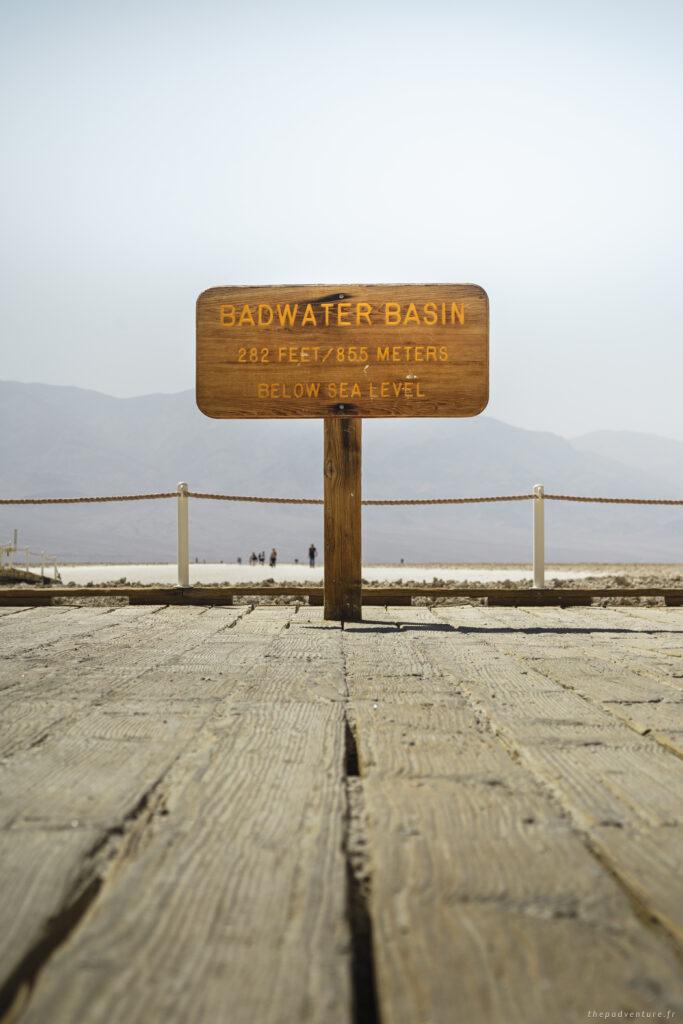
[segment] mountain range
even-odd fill
[[[192,391],[120,399],[80,388],[0,381],[0,497],[60,497],[172,491],[182,479],[195,491],[268,496],[321,497],[323,423],[315,421],[210,420],[197,411]],[[527,493],[539,482],[550,492],[610,496],[679,498],[683,496],[683,442],[624,431],[603,431],[567,439],[553,433],[523,430],[485,415],[473,419],[411,420],[368,420],[363,423],[363,491],[366,498],[448,497]],[[364,562],[528,562],[531,554],[531,502],[478,505],[364,509]],[[0,544],[17,528],[22,546],[48,551],[60,561],[172,561],[175,556],[175,502],[163,501],[55,506],[0,506]],[[683,508],[547,503],[547,553],[549,562],[683,562]],[[303,560],[311,540],[322,551],[322,508],[277,506],[192,500],[190,504],[191,559],[228,562],[275,545],[283,561]]]

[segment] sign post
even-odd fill
[[[365,417],[442,417],[478,415],[488,402],[488,298],[483,289],[474,285],[383,285],[220,287],[203,292],[197,300],[197,353],[196,399],[201,412],[215,418],[320,418],[324,419],[325,617],[337,621],[358,621],[361,617],[361,420]]]
[[[326,619],[345,622],[361,621],[362,615],[361,584],[361,453],[362,419],[341,416],[324,418],[324,614]]]

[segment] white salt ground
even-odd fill
[[[418,566],[374,566],[363,567],[363,578],[370,583],[394,583],[398,581],[430,584],[434,578],[453,583],[468,581],[484,583],[504,581],[519,582],[531,580],[531,569],[497,567],[485,568]],[[273,569],[269,565],[253,567],[249,565],[194,563],[190,565],[190,583],[221,584],[262,583],[267,580],[279,583],[302,583],[321,584],[323,579],[323,566],[310,569],[307,565],[281,563]],[[76,565],[60,567],[62,582],[83,585],[91,582],[96,585],[120,581],[124,576],[127,583],[158,584],[176,584],[177,570],[175,564],[105,564],[99,565]],[[548,582],[552,579],[565,580],[610,575],[593,570],[570,569],[547,571]]]

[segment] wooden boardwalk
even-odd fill
[[[0,996],[4,1021],[49,1024],[543,1024],[581,1021],[603,1011],[683,1012],[683,806],[683,609],[420,608],[367,609],[367,622],[342,629],[323,622],[320,609],[283,607],[76,607],[0,608]]]

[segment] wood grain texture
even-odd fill
[[[124,621],[130,617],[137,618],[141,615],[149,615],[149,610],[135,611],[125,608],[116,609],[96,607],[73,609],[77,614],[65,615],[66,609],[58,607],[41,610],[38,615],[26,614],[14,619],[3,620],[0,626],[2,641],[0,649],[0,658],[4,660],[48,647],[53,644],[63,646],[71,640],[86,634],[113,627],[120,621]]]
[[[653,739],[652,735],[638,735],[604,708],[599,708],[576,693],[571,723],[587,713],[599,716],[599,731],[585,737],[566,737],[559,721],[542,713],[547,686],[557,685],[535,670],[526,669],[527,686],[525,695],[507,684],[521,672],[517,658],[500,650],[510,640],[510,612],[489,612],[489,628],[469,635],[468,644],[445,643],[436,655],[458,681],[458,686],[473,700],[515,755],[563,806],[599,855],[651,917],[665,924],[668,931],[679,939],[683,931],[683,886],[671,882],[672,855],[681,834],[681,793],[683,789],[683,761]],[[590,628],[600,635],[613,628],[609,609],[593,609],[590,613],[580,610],[564,613],[564,636],[585,635]],[[438,619],[452,622],[455,611],[439,608]],[[663,879],[670,878],[668,897]],[[521,613],[513,612],[517,622]]]
[[[234,586],[203,586],[180,588],[173,586],[125,586],[81,588],[77,587],[41,589],[4,587],[0,589],[0,610],[5,604],[10,612],[22,611],[37,604],[41,606],[55,598],[81,598],[114,597],[127,598],[131,603],[153,605],[167,604],[188,605],[232,604],[234,597],[244,600],[256,595],[267,596],[298,596],[317,600],[322,597],[323,589],[319,586],[293,585],[289,586],[243,584]],[[428,598],[442,601],[463,598],[484,599],[494,605],[496,597],[503,595],[501,601],[506,606],[571,607],[581,605],[590,605],[595,598],[608,597],[665,597],[673,593],[672,588],[593,588],[586,590],[563,588],[549,588],[535,591],[527,587],[504,589],[480,586],[464,587],[440,587],[415,585],[406,587],[369,586],[363,590],[363,603],[397,606],[410,603],[412,598]],[[624,609],[613,609],[618,613]]]
[[[526,645],[523,654],[516,651],[511,643],[505,649],[566,688],[576,692],[628,726],[640,735],[650,734],[655,741],[683,756],[683,666],[679,656],[670,656],[670,644],[678,642],[682,634],[667,628],[660,612],[659,624],[663,629],[643,632],[643,623],[654,621],[635,616],[620,615],[621,609],[601,611],[600,620],[607,628],[594,639],[589,652],[580,654],[565,640],[548,645],[547,638],[539,636]],[[543,614],[529,613],[534,621],[547,627],[563,622],[556,612],[548,611]],[[625,649],[629,652],[627,666],[624,657]],[[614,622],[614,633],[608,632]]]
[[[368,285],[357,284],[211,288],[200,295],[197,304],[196,394],[199,408],[209,416],[223,418],[360,416],[365,417],[474,416],[482,411],[488,402],[488,297],[479,286],[450,284]]]
[[[334,621],[356,622],[362,618],[361,578],[362,570],[361,539],[361,483],[362,423],[359,419],[327,417],[324,424],[324,594],[325,618]]]
[[[0,859],[6,886],[0,910],[0,933],[10,945],[0,945],[0,955],[7,977],[46,942],[47,946],[72,917],[73,909],[99,882],[99,866],[91,851],[115,846],[138,806],[143,806],[160,778],[209,718],[217,703],[193,698],[186,688],[184,702],[156,700],[140,683],[145,671],[221,632],[248,610],[181,610],[163,609],[155,613],[111,614],[108,628],[81,632],[82,626],[105,621],[79,608],[54,609],[64,624],[64,638],[50,636],[50,643],[22,657],[0,662],[8,684],[0,693],[0,782],[4,826],[0,830]],[[117,689],[126,681],[135,682],[136,702],[126,701]],[[24,650],[25,626],[16,623],[18,647]],[[55,617],[41,612],[53,627]]]
[[[478,608],[377,610],[342,630],[309,607],[171,608],[110,613],[107,628],[78,608],[33,610],[3,617],[2,632],[17,656],[0,662],[0,808],[0,870],[8,890],[0,907],[0,1001],[7,996],[12,1024],[139,1021],[149,1024],[358,1023],[366,1012],[358,965],[367,967],[382,1024],[542,1024],[585,1019],[590,1009],[683,1011],[680,959],[683,942],[681,759],[649,733],[625,720],[626,713],[658,715],[657,729],[677,724],[665,711],[679,707],[674,688],[657,682],[655,664],[674,665],[679,642],[668,612],[641,619],[598,608],[573,611]],[[42,644],[32,648],[20,619],[33,615]],[[624,671],[624,701],[619,700],[619,664]]]
[[[193,756],[177,764],[164,785],[166,816],[156,822],[154,839],[141,856],[119,863],[115,885],[109,886],[78,933],[57,953],[43,973],[23,1020],[115,1022],[229,1021],[233,1024],[283,1024],[303,1020],[325,1024],[348,1024],[350,1017],[348,934],[345,913],[345,864],[342,851],[344,800],[341,776],[343,753],[342,709],[339,704],[292,702],[242,708],[204,735]]]
[[[381,1020],[390,1024],[480,1021],[528,1024],[582,1019],[594,1004],[632,1010],[682,1004],[683,996],[676,955],[668,942],[645,929],[626,896],[557,806],[492,732],[478,710],[455,685],[448,696],[439,655],[462,641],[423,608],[408,613],[391,610],[344,634],[344,651],[372,855],[371,904]],[[369,641],[385,668],[384,685],[374,700],[368,700],[360,653]],[[553,700],[559,691],[551,686],[545,697]],[[405,686],[399,683],[401,669],[406,673]]]

